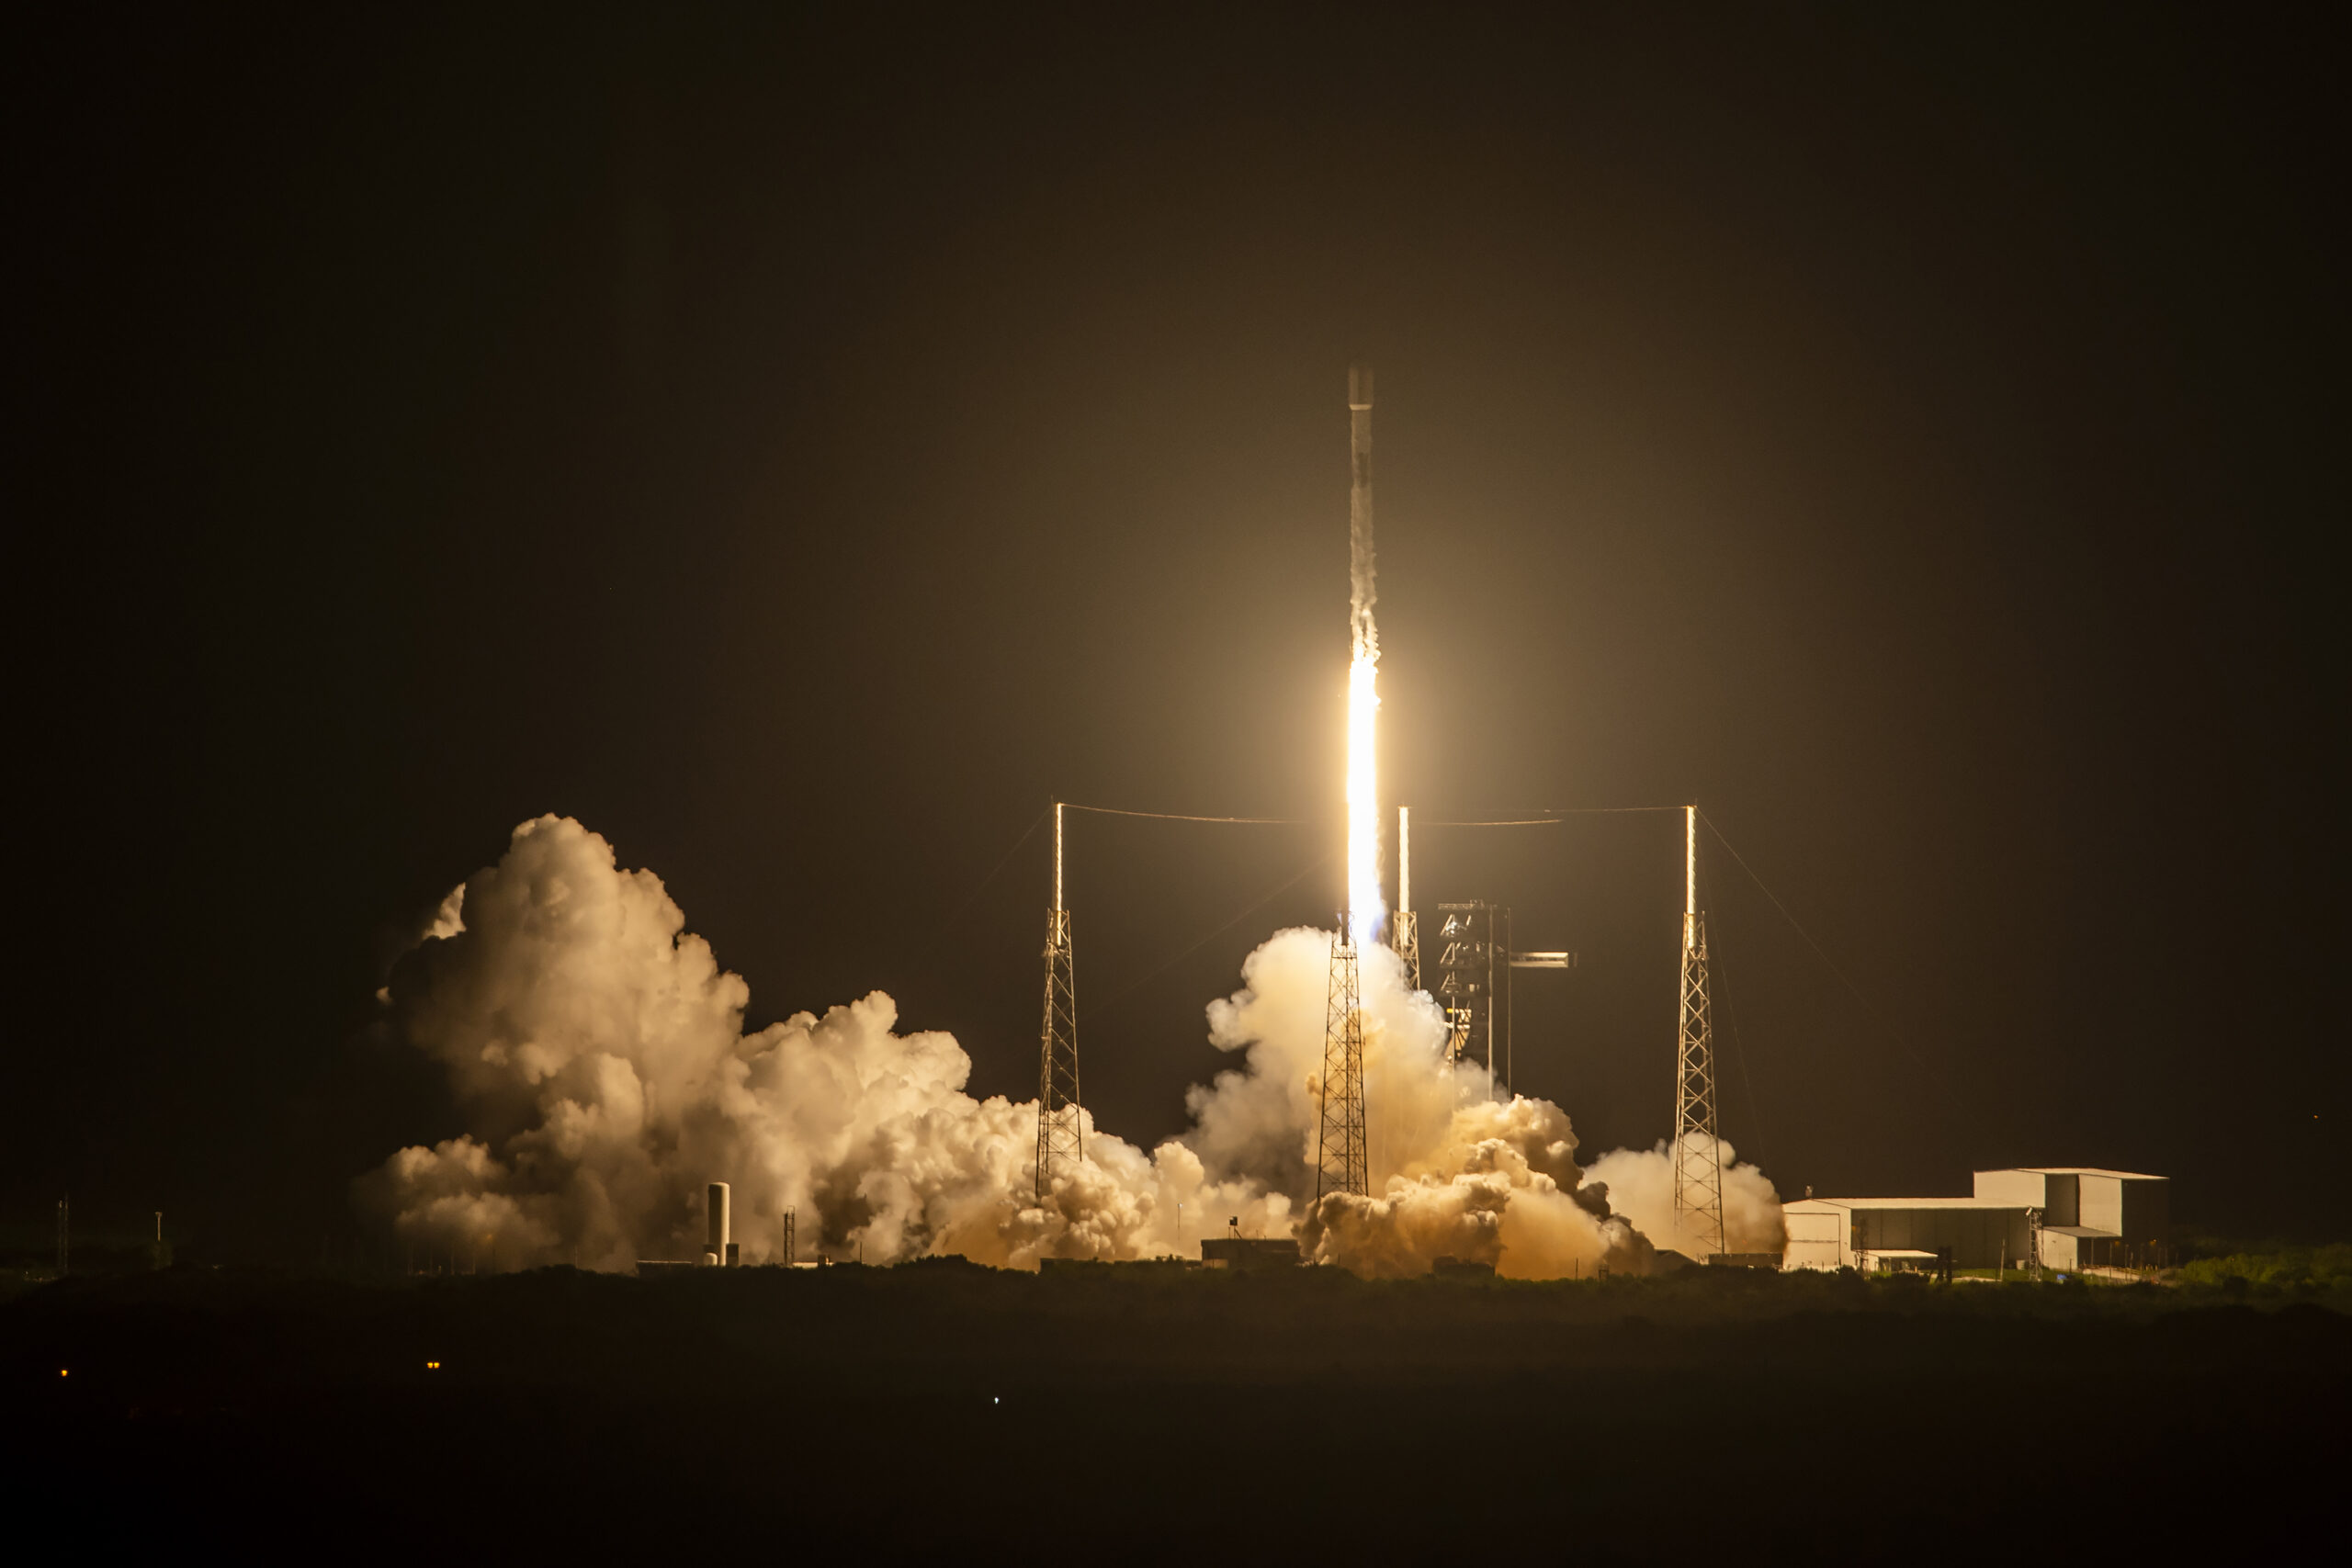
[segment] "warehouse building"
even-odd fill
[[[1946,1248],[1957,1269],[1994,1269],[2033,1264],[2058,1270],[2163,1261],[2168,1240],[2168,1181],[2164,1178],[2088,1168],[2033,1168],[1976,1172],[1970,1197],[1802,1199],[1782,1206],[1787,1235],[1782,1268],[1879,1270],[1934,1267]]]
[[[2143,1266],[2168,1262],[2169,1182],[2167,1178],[2092,1168],[2038,1168],[1976,1172],[1973,1190],[1978,1198],[2018,1203],[2038,1212],[2039,1243],[2036,1254],[2041,1266],[2063,1271],[2110,1266]]]
[[[1953,1267],[1962,1269],[2014,1268],[2031,1255],[2032,1227],[2025,1204],[1972,1197],[1804,1199],[1782,1206],[1788,1236],[1782,1268],[1885,1269],[1930,1267],[1944,1248],[1951,1248]]]

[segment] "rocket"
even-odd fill
[[[1359,363],[1351,367],[1349,379],[1351,465],[1351,654],[1377,656],[1377,636],[1373,614],[1375,596],[1371,424],[1374,382],[1371,367]]]

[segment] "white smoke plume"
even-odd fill
[[[435,1146],[402,1148],[360,1184],[361,1197],[409,1241],[509,1266],[564,1262],[613,1270],[640,1258],[699,1257],[706,1182],[733,1183],[736,1236],[746,1262],[776,1260],[784,1212],[797,1211],[801,1252],[885,1262],[948,1252],[1019,1268],[1049,1257],[1122,1258],[1185,1254],[1233,1215],[1248,1235],[1298,1235],[1312,1257],[1369,1274],[1419,1274],[1442,1255],[1497,1262],[1504,1274],[1540,1278],[1644,1264],[1649,1247],[1593,1183],[1579,1183],[1567,1117],[1543,1100],[1488,1101],[1484,1077],[1442,1066],[1442,1020],[1428,997],[1407,989],[1394,954],[1372,946],[1363,955],[1374,1199],[1330,1197],[1310,1206],[1330,934],[1303,930],[1278,933],[1244,964],[1245,989],[1210,1007],[1211,1040],[1243,1061],[1190,1096],[1193,1130],[1147,1153],[1086,1123],[1085,1160],[1040,1204],[1035,1192],[1035,1105],[966,1094],[970,1059],[944,1032],[898,1032],[895,1003],[883,994],[744,1033],[747,987],[719,965],[651,872],[620,870],[607,842],[572,820],[547,816],[517,828],[505,856],[455,893],[383,992],[394,1031],[445,1066],[469,1132]],[[1619,1154],[1603,1161],[1638,1190],[1663,1156]]]
[[[1695,1258],[1709,1249],[1707,1241],[1678,1230],[1675,1219],[1673,1169],[1669,1145],[1663,1141],[1650,1151],[1616,1150],[1599,1158],[1587,1171],[1588,1178],[1607,1184],[1612,1210],[1624,1216],[1659,1247],[1671,1248]],[[1773,1186],[1755,1165],[1737,1163],[1736,1149],[1726,1141],[1717,1140],[1722,1173],[1726,1253],[1781,1255],[1786,1244],[1781,1205]]]

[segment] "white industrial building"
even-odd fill
[[[2064,1271],[2095,1267],[2145,1265],[2165,1261],[2169,1237],[2169,1183],[2167,1178],[2093,1168],[2038,1168],[1976,1172],[1973,1180],[1976,1198],[2016,1203],[2039,1211],[2039,1261],[2042,1267]]]
[[[1955,1269],[1990,1269],[2034,1265],[2064,1271],[2130,1262],[2160,1261],[2168,1240],[2168,1181],[2165,1178],[2086,1168],[2033,1168],[1976,1172],[1970,1197],[1802,1199],[1782,1205],[1787,1238],[1782,1268],[1881,1269],[1931,1266],[1947,1247]]]

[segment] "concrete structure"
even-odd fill
[[[2168,1244],[2168,1181],[2165,1178],[2090,1168],[2027,1168],[1974,1172],[1971,1197],[1804,1199],[1782,1205],[1788,1238],[1783,1268],[1885,1269],[1931,1267],[1943,1248],[1951,1249],[1953,1267],[1975,1269],[2034,1265],[2062,1271],[2126,1263],[2161,1262]]]
[[[2036,1255],[2041,1267],[2068,1272],[2082,1269],[2166,1262],[2169,1239],[2168,1178],[2093,1168],[2026,1168],[1973,1173],[1976,1196],[2022,1203],[2039,1212],[2039,1246]]]

